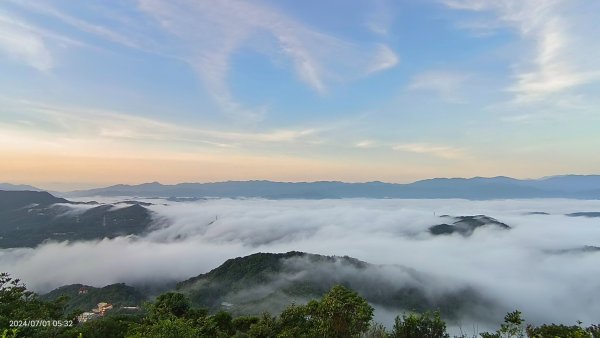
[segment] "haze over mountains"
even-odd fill
[[[176,290],[187,295],[193,304],[213,310],[226,309],[234,313],[260,315],[263,311],[279,312],[291,303],[303,303],[311,299],[320,297],[336,284],[343,284],[357,291],[376,306],[392,310],[407,309],[419,311],[435,308],[440,309],[446,317],[456,317],[471,310],[470,316],[475,316],[476,308],[487,306],[492,309],[492,304],[476,290],[467,286],[449,287],[439,292],[432,292],[432,285],[444,283],[435,277],[407,267],[396,265],[376,265],[349,257],[328,256],[292,251],[278,254],[262,253],[230,259],[209,272],[178,283]]]
[[[349,257],[327,256],[293,251],[285,253],[260,253],[229,259],[210,271],[180,282],[164,289],[183,293],[189,298],[193,306],[205,308],[212,312],[226,310],[236,315],[260,315],[264,312],[278,313],[292,303],[301,304],[311,299],[319,298],[336,284],[343,284],[357,291],[372,304],[393,311],[405,309],[424,311],[434,308],[439,309],[445,317],[456,319],[464,315],[481,319],[482,313],[476,313],[482,307],[487,307],[490,314],[495,305],[470,286],[450,287],[438,293],[431,293],[433,285],[444,283],[434,277],[411,268],[395,265],[376,265]],[[79,284],[62,286],[42,296],[46,299],[54,299],[63,295],[69,296],[68,309],[87,310],[103,300],[118,305],[138,306],[155,295],[138,288],[116,283],[102,288]]]
[[[60,194],[66,197],[115,196],[161,197],[191,197],[195,198],[210,197],[256,197],[272,199],[294,198],[311,199],[340,198],[461,198],[477,200],[512,198],[562,198],[595,199],[600,198],[600,175],[563,175],[537,179],[516,179],[508,177],[438,178],[423,180],[407,184],[386,183],[382,182],[350,183],[334,181],[304,182],[242,181],[233,181],[209,183],[183,183],[172,185],[164,185],[157,182],[134,185],[122,184],[101,188],[68,192]]]
[[[115,196],[79,197],[58,197],[46,192],[22,191],[2,191],[0,195],[0,269],[22,279],[34,291],[44,293],[65,285],[78,284],[67,289],[72,292],[83,285],[98,288],[117,283],[126,283],[147,296],[147,290],[160,290],[166,284],[172,290],[177,282],[186,281],[178,289],[194,299],[195,304],[216,309],[223,306],[241,314],[256,306],[273,309],[281,308],[290,300],[302,301],[316,296],[334,283],[347,283],[366,296],[380,314],[396,314],[404,307],[447,307],[464,301],[468,309],[493,320],[514,309],[522,310],[532,322],[557,322],[571,324],[578,320],[594,323],[599,312],[598,279],[588,277],[598,275],[600,199],[531,198],[527,199],[433,199],[341,198],[337,199],[293,198],[212,198],[180,196],[150,197]],[[414,184],[437,184],[441,182],[475,182],[488,179],[431,180]],[[569,177],[562,191],[578,191],[583,186],[593,187],[592,183],[576,186]],[[119,299],[126,300],[134,291],[122,286],[115,286]],[[76,298],[85,306],[96,301],[96,290],[90,288],[90,297]],[[304,252],[324,256],[354,257],[332,260],[316,256],[303,256]],[[286,260],[282,268],[279,254],[298,251]],[[471,323],[472,313],[458,315],[464,323]],[[388,324],[392,318],[384,315],[378,319]],[[213,300],[203,297],[208,293],[216,295]],[[233,257],[247,257],[243,260],[227,261]],[[260,185],[266,182],[246,182]]]
[[[38,191],[0,191],[0,248],[33,247],[48,241],[63,241],[100,240],[106,238],[114,238],[119,236],[142,235],[163,226],[160,216],[148,209],[154,203],[132,200],[123,200],[106,203],[99,203],[95,201],[77,202],[54,196],[48,192]],[[429,232],[434,235],[452,234],[456,232],[468,237],[478,228],[484,226],[494,226],[510,230],[510,226],[484,215],[453,217],[449,215],[441,215],[440,221],[449,222],[430,226]],[[594,217],[594,212],[578,212],[567,215],[573,217]],[[185,198],[170,198],[168,202],[190,201]],[[209,225],[218,220],[210,220]]]

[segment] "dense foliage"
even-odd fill
[[[64,297],[68,299],[65,305],[67,312],[78,311],[88,311],[96,306],[99,302],[106,302],[112,304],[116,307],[127,306],[135,306],[143,303],[146,297],[138,290],[122,283],[117,283],[98,288],[80,284],[65,285],[39,297],[43,300],[47,300],[52,301]]]
[[[390,332],[380,324],[372,322],[373,309],[365,299],[352,290],[340,285],[335,286],[319,300],[313,300],[303,305],[289,305],[278,317],[267,313],[257,317],[249,316],[233,317],[229,313],[222,311],[210,314],[208,310],[195,308],[184,294],[173,292],[164,293],[156,298],[154,302],[145,304],[143,311],[134,313],[125,313],[113,310],[103,317],[82,323],[76,323],[71,327],[48,326],[44,327],[10,327],[11,320],[36,320],[40,319],[73,320],[77,313],[66,311],[66,300],[63,296],[52,300],[44,300],[28,290],[21,282],[3,273],[0,277],[0,334],[1,338],[42,337],[102,338],[107,337],[162,337],[166,338],[209,337],[265,338],[274,337],[323,337],[340,338],[345,337],[380,338],[449,338],[445,323],[441,318],[439,312],[413,313],[398,316]],[[507,313],[504,322],[496,332],[480,334],[481,338],[515,338],[519,337],[542,338],[600,338],[600,328],[597,324],[589,327],[557,325],[527,326],[519,311]]]
[[[423,314],[404,314],[401,316],[396,317],[393,329],[389,337],[398,338],[409,338],[413,337],[432,338],[448,338],[449,336],[446,332],[446,325],[440,316],[439,312],[429,313],[431,312],[426,312]]]
[[[4,335],[12,336],[8,332],[13,335],[17,332],[10,325],[12,320],[35,320],[43,318],[50,318],[55,319],[70,318],[76,314],[65,314],[64,307],[65,299],[62,298],[49,302],[41,300],[35,293],[28,291],[24,285],[17,279],[13,279],[7,273],[0,273],[0,332]],[[18,337],[31,337],[45,335],[49,335],[52,330],[44,328],[20,327],[18,330]]]
[[[430,298],[419,282],[396,284],[379,276],[380,267],[350,257],[328,256],[291,251],[286,253],[258,253],[247,256],[230,259],[211,271],[178,283],[176,290],[186,295],[190,300],[193,306],[207,308],[213,312],[222,309],[224,304],[234,304],[226,309],[235,315],[260,315],[265,311],[280,313],[291,303],[304,303],[311,299],[320,298],[336,285],[341,284],[354,290],[371,303],[390,308],[401,308],[416,312],[423,312],[429,309],[438,309],[445,318],[453,319],[459,313],[469,313],[473,308],[485,306],[490,303],[474,289],[467,287],[452,290]],[[427,276],[409,268],[393,267],[416,281],[426,280]]]

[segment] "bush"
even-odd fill
[[[587,329],[585,329],[580,326],[571,326],[552,324],[549,325],[545,324],[541,326],[537,327],[529,325],[526,330],[528,338],[595,338],[600,336],[600,335],[594,335],[593,330],[593,326]]]
[[[446,323],[442,320],[438,311],[432,313],[428,312],[421,314],[403,314],[402,317],[398,316],[396,318],[391,337],[396,338],[449,338],[449,336],[446,332]]]

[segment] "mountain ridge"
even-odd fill
[[[42,191],[43,189],[38,188],[34,186],[22,184],[2,183],[0,183],[0,190],[9,191]]]
[[[435,308],[441,310],[445,315],[452,317],[477,306],[490,305],[489,301],[476,290],[468,286],[454,288],[433,297],[428,291],[426,281],[439,279],[409,268],[396,265],[380,265],[368,263],[348,256],[329,256],[296,251],[281,253],[258,253],[229,259],[213,270],[188,279],[177,284],[175,290],[186,295],[194,306],[207,308],[212,311],[224,309],[236,314],[257,315],[264,311],[278,312],[292,303],[300,304],[309,300],[319,298],[335,285],[342,284],[357,291],[371,303],[389,309],[400,309],[422,311]]]
[[[461,178],[436,178],[420,180],[412,183],[389,183],[377,181],[354,183],[338,181],[280,182],[264,180],[231,181],[200,183],[180,183],[171,185],[154,182],[135,185],[121,184],[100,188],[67,192],[59,195],[67,197],[118,196],[157,197],[232,198],[257,198],[278,199],[295,198],[306,199],[353,198],[460,198],[477,200],[523,198],[559,198],[600,199],[600,175],[562,175],[536,179],[517,179],[504,176]]]

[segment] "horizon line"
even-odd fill
[[[169,184],[164,184],[157,181],[146,182],[134,184],[128,183],[118,183],[79,189],[65,190],[49,189],[41,188],[37,185],[22,183],[0,182],[0,184],[6,184],[16,186],[29,186],[36,189],[49,192],[62,192],[60,193],[87,191],[92,190],[109,188],[117,186],[125,186],[134,187],[144,185],[157,184],[163,186],[173,186],[187,184],[209,184],[232,183],[259,182],[264,182],[288,184],[334,183],[355,184],[359,184],[378,183],[394,185],[408,185],[423,181],[434,180],[446,180],[461,179],[465,180],[478,179],[489,179],[506,178],[520,181],[533,180],[542,180],[556,177],[577,176],[583,177],[596,176],[600,176],[600,174],[559,174],[555,175],[549,175],[536,178],[529,177],[527,178],[516,178],[502,175],[494,176],[451,177],[433,177],[420,179],[404,183],[380,181],[381,180],[348,182],[350,181],[330,180],[300,181],[279,181],[264,179],[232,180],[214,181],[197,181],[193,182],[187,181]]]

